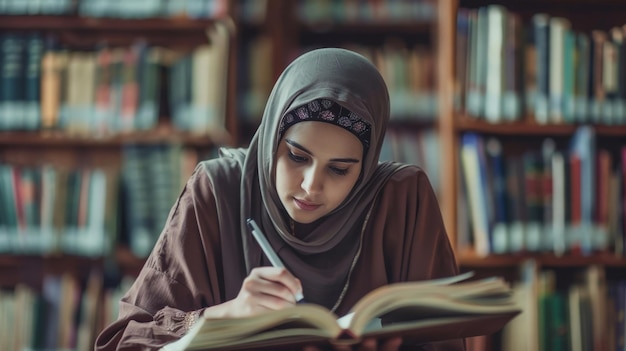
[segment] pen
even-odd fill
[[[247,221],[247,225],[251,232],[253,236],[259,244],[265,254],[273,266],[276,267],[285,268],[283,263],[273,249],[260,229],[256,223],[253,219],[249,218]],[[297,302],[303,302],[303,297],[302,293],[297,293],[295,297]]]

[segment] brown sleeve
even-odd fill
[[[437,198],[426,174],[413,166],[394,175],[382,193],[380,199],[381,206],[393,209],[388,215],[397,217],[387,222],[386,235],[383,239],[386,255],[385,259],[389,277],[394,281],[409,281],[431,279],[459,274],[458,266],[442,218]],[[465,350],[463,339],[422,345],[415,348],[408,346],[402,350]],[[388,235],[392,233],[404,233],[399,235]],[[399,255],[392,254],[400,251]]]
[[[220,282],[219,231],[217,222],[210,218],[217,218],[214,197],[202,168],[196,168],[171,211],[160,237],[133,285],[120,301],[118,319],[99,334],[95,344],[95,350],[155,350],[185,334],[187,330],[204,308],[221,302]]]

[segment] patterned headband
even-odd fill
[[[371,126],[366,122],[356,113],[350,111],[337,103],[327,99],[317,99],[290,111],[285,115],[281,121],[279,129],[279,141],[287,129],[298,122],[307,121],[318,121],[330,123],[341,127],[347,130],[356,136],[362,143],[366,151],[369,147],[371,134]]]

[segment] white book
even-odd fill
[[[616,100],[617,102],[618,77],[617,60],[618,54],[616,44],[607,38],[603,45],[602,79],[602,83],[604,87],[605,99],[602,109],[601,118],[601,122],[605,124],[614,124],[617,119],[615,115],[614,106]]]
[[[226,22],[216,22],[214,27],[207,30],[210,44],[200,46],[194,52],[192,58],[192,106],[191,129],[195,132],[207,133],[218,140],[225,136],[226,107],[228,84],[228,61],[230,34],[230,30]]]
[[[504,89],[503,82],[503,52],[504,42],[506,10],[503,6],[497,5],[491,5],[487,7],[487,20],[488,24],[487,39],[487,49],[486,60],[489,73],[486,75],[484,115],[488,122],[497,123],[502,120],[502,97]]]
[[[482,7],[477,10],[475,21],[472,21],[471,34],[471,54],[472,66],[469,72],[469,84],[467,94],[467,101],[466,108],[469,115],[476,117],[480,117],[484,115],[485,95],[485,83],[487,74],[486,59],[487,37],[487,12],[486,8]]]
[[[560,255],[564,254],[566,249],[565,228],[565,210],[566,206],[565,199],[566,192],[565,185],[565,164],[563,156],[561,152],[555,152],[552,156],[551,162],[552,174],[552,228],[553,250],[556,255]]]
[[[466,183],[467,197],[469,206],[475,252],[480,257],[484,257],[490,254],[489,229],[485,191],[482,180],[484,169],[480,164],[478,144],[480,137],[466,134],[461,146],[461,161],[463,174]]]
[[[548,70],[549,74],[549,121],[553,123],[563,123],[563,111],[564,103],[563,99],[564,89],[564,62],[565,40],[566,32],[570,30],[571,24],[567,19],[560,17],[551,17],[549,21],[549,66]]]

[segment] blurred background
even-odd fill
[[[343,47],[362,53],[378,67],[390,90],[392,117],[380,158],[419,165],[425,170],[437,194],[446,228],[462,271],[475,270],[477,277],[499,275],[509,280],[524,312],[499,333],[467,339],[468,350],[626,350],[624,342],[626,189],[626,2],[615,0],[387,0],[1,0],[0,5],[0,350],[90,350],[99,331],[117,317],[117,302],[136,277],[160,233],[170,209],[198,161],[214,157],[219,146],[246,146],[259,124],[267,98],[278,75],[296,56],[318,47]]]

